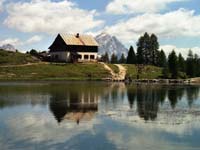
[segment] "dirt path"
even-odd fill
[[[118,68],[119,69],[119,73],[115,73],[107,64],[103,63],[100,63],[104,66],[104,68],[110,72],[111,76],[112,77],[108,79],[114,81],[121,81],[125,79],[126,73],[126,68],[123,66],[119,64],[115,64]]]
[[[29,63],[25,64],[13,65],[4,65],[0,66],[0,68],[3,67],[21,67],[35,65],[48,64],[50,63],[47,62],[40,62],[36,63]]]
[[[118,75],[119,79],[120,79],[124,80],[126,75],[126,68],[120,64],[114,64],[119,68],[119,72]]]

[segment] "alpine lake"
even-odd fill
[[[0,150],[52,150],[56,149],[77,150],[162,150],[200,150],[200,85],[171,85],[149,84],[134,84],[126,85],[122,83],[90,82],[0,82]]]

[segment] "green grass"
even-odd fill
[[[101,80],[102,78],[106,78],[110,76],[109,72],[103,68],[103,65],[96,63],[87,63],[79,64],[81,63],[73,64],[41,64],[43,63],[37,64],[40,61],[28,54],[25,54],[17,52],[10,52],[2,50],[0,50],[0,66],[4,66],[5,67],[0,67],[0,79],[1,81],[6,80]],[[151,79],[158,78],[162,75],[162,71],[161,68],[156,67],[152,66],[145,66],[140,77],[142,79]],[[135,65],[124,65],[127,69],[127,75],[131,77],[132,79],[136,79],[137,77],[137,70]],[[116,66],[112,64],[108,64],[108,65],[115,73],[119,73],[119,68]],[[26,64],[29,63],[37,63],[35,65],[23,66],[11,66],[14,65],[21,65]]]
[[[146,66],[143,69],[141,74],[139,75],[140,79],[153,79],[160,78],[161,75],[162,77],[162,69],[158,67],[152,66],[148,66],[150,65]],[[137,79],[137,69],[135,65],[126,65],[128,64],[124,65],[126,67],[127,71],[127,76],[131,77],[133,79]]]
[[[107,64],[114,72],[115,73],[119,73],[119,69],[116,65],[112,64]]]
[[[0,80],[90,80],[99,80],[101,79],[109,76],[109,72],[105,70],[101,64],[93,63],[89,64],[42,64],[26,66],[14,67],[1,67],[0,70]]]
[[[2,50],[0,50],[0,65],[15,65],[24,64],[38,62],[38,60],[30,55],[31,54],[25,54],[17,52],[10,52]]]

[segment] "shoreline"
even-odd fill
[[[0,84],[3,83],[71,83],[86,82],[107,83],[123,83],[127,85],[135,84],[136,85],[200,85],[200,82],[146,82],[148,81],[163,80],[161,81],[173,80],[177,80],[175,79],[146,79],[132,80],[132,82],[120,81],[109,81],[101,79],[78,79],[73,78],[75,79],[37,79],[39,80],[24,79],[14,80],[16,79],[10,80],[0,80]],[[180,80],[185,81],[190,79],[177,79]]]

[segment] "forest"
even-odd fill
[[[139,38],[136,44],[137,47],[136,52],[133,47],[134,46],[130,46],[127,57],[126,58],[124,54],[123,53],[119,59],[113,52],[110,59],[108,53],[105,53],[102,57],[102,61],[115,64],[115,63],[128,64],[134,64],[138,66],[142,66],[149,65],[157,66],[162,68],[162,77],[165,78],[171,78],[175,79],[180,78],[184,79],[186,78],[199,77],[200,75],[200,59],[198,55],[199,54],[193,54],[192,50],[188,50],[188,54],[187,58],[184,58],[181,53],[177,54],[173,49],[168,56],[165,54],[164,50],[160,50],[159,48],[159,44],[157,36],[155,34],[151,34],[151,35],[146,32],[144,35]]]

